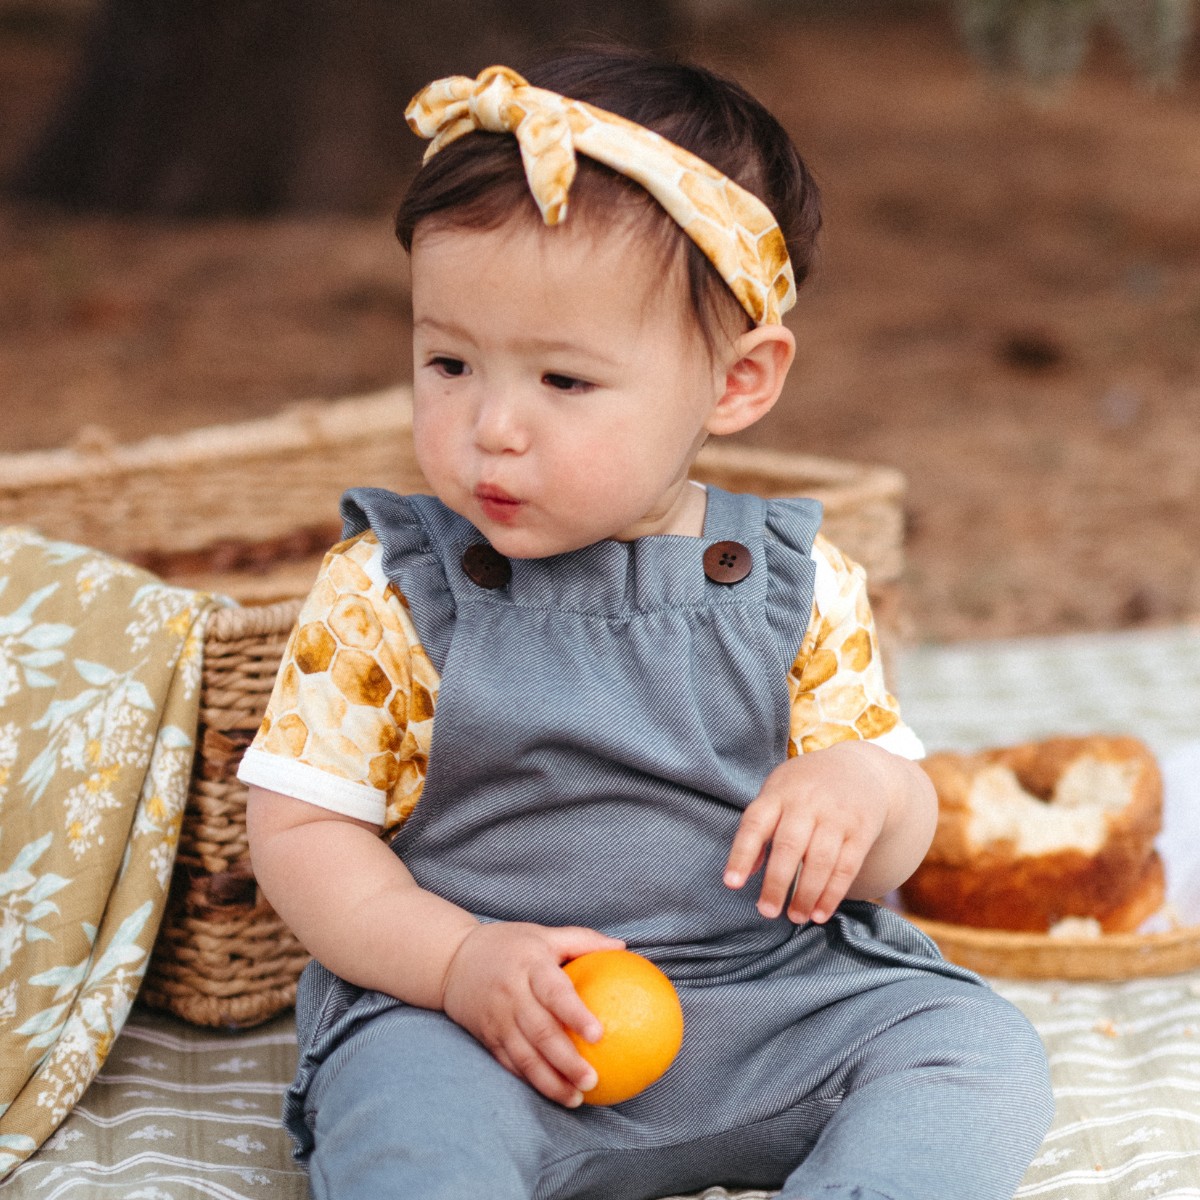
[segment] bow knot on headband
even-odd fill
[[[569,190],[576,174],[576,153],[581,153],[635,181],[651,195],[707,257],[748,314],[757,324],[776,323],[795,302],[794,277],[782,233],[767,205],[702,159],[646,128],[610,112],[531,85],[509,68],[493,65],[474,78],[452,75],[432,82],[414,97],[405,113],[413,132],[430,140],[425,161],[457,138],[476,130],[510,134],[517,139],[529,188],[547,226],[559,225],[567,215]]]

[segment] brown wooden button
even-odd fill
[[[746,578],[750,573],[753,565],[751,553],[746,546],[736,541],[726,541],[716,542],[707,548],[703,556],[703,565],[706,576],[712,581],[722,584],[735,584]]]
[[[471,546],[464,552],[461,562],[464,571],[469,578],[480,587],[491,590],[506,586],[511,579],[512,569],[508,559],[496,551],[490,544],[480,543]]]

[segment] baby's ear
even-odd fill
[[[727,360],[723,391],[706,424],[709,434],[728,435],[749,427],[770,411],[780,394],[795,353],[795,340],[791,331],[779,324],[758,326],[736,338]]]

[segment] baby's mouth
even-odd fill
[[[475,497],[484,513],[490,519],[498,521],[509,521],[516,515],[523,502],[503,489],[492,485],[478,485],[474,492]]]

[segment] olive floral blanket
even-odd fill
[[[166,899],[191,768],[198,713],[203,620],[210,598],[165,584],[143,571],[87,548],[44,539],[28,530],[5,528],[0,530],[0,1179],[28,1157],[62,1122],[104,1063],[142,981]]]

